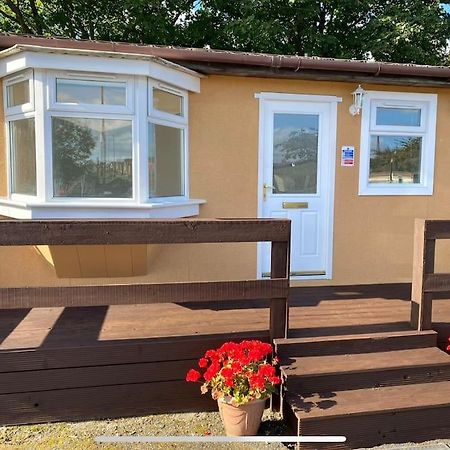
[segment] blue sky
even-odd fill
[[[450,13],[450,5],[442,5],[442,6],[446,11]]]

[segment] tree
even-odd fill
[[[429,64],[448,63],[447,41],[450,37],[450,16],[443,8],[440,0],[206,0],[4,0],[0,5],[0,28],[4,31],[66,36],[76,38],[113,40],[154,44],[191,46],[202,47],[208,45],[213,48],[344,58],[374,58],[378,60]]]

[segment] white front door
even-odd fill
[[[336,127],[337,97],[287,94],[260,94],[260,168],[259,185],[260,213],[262,217],[285,218],[291,219],[291,263],[290,274],[292,279],[331,279],[333,213],[335,159],[336,145]],[[270,243],[261,243],[258,249],[258,264],[259,276],[270,276]]]

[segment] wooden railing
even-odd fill
[[[0,309],[45,307],[122,305],[131,304],[170,303],[265,299],[270,302],[270,339],[287,337],[288,317],[290,238],[290,221],[279,219],[245,219],[227,220],[182,219],[174,220],[82,221],[0,220],[0,246],[49,245],[79,245],[218,243],[241,242],[271,242],[271,280],[222,281],[145,284],[127,284],[49,287],[0,288]]]
[[[446,293],[450,293],[450,273],[435,273],[435,252],[437,239],[450,239],[450,220],[432,220],[416,219],[415,223],[414,240],[413,272],[412,289],[411,322],[412,327],[419,330],[429,330],[432,326],[432,309],[433,297],[438,294]]]

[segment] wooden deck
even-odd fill
[[[90,307],[18,309],[4,310],[0,316],[0,424],[133,415],[178,410],[208,409],[216,407],[207,397],[200,397],[198,386],[183,382],[186,371],[205,350],[226,340],[255,337],[269,341],[269,309],[264,301],[234,302],[135,305]],[[300,288],[291,288],[290,337],[328,336],[409,330],[410,300],[411,285],[406,284]],[[439,299],[434,301],[433,319],[442,344],[450,334],[450,300]]]
[[[0,350],[13,349],[41,349],[59,347],[73,347],[110,344],[116,342],[148,340],[165,337],[224,335],[249,332],[268,337],[267,326],[269,315],[267,302],[260,301],[245,302],[225,302],[137,305],[121,305],[94,307],[80,307],[66,308],[62,307],[4,310],[0,316]],[[410,329],[409,323],[411,286],[407,284],[385,284],[352,286],[291,288],[290,307],[290,337],[310,337],[390,331],[401,331]],[[439,299],[434,301],[433,312],[433,328],[440,332],[440,341],[450,335],[450,300]]]

